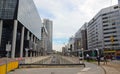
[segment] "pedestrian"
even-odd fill
[[[103,58],[104,58],[104,64],[107,64],[107,56],[105,54]]]
[[[86,56],[88,63],[90,58],[89,55],[89,54],[87,54]]]
[[[113,55],[111,53],[110,58],[112,62],[113,59]]]
[[[100,56],[97,56],[98,65],[100,65]]]

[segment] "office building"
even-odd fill
[[[45,27],[48,33],[48,37],[47,48],[47,53],[51,53],[53,49],[52,45],[53,47],[52,43],[53,33],[53,22],[51,20],[47,19],[43,19],[43,24]]]
[[[74,51],[74,47],[75,39],[73,36],[69,38],[68,47],[68,51],[69,49],[72,53]]]
[[[40,46],[39,43],[40,45],[41,35],[41,27],[42,25],[40,17],[37,11],[34,3],[33,0],[0,0],[0,56],[1,56],[5,57],[6,55],[6,44],[8,44],[8,42],[11,46],[10,54],[9,56],[13,57],[11,58],[20,57],[24,57],[25,55],[31,56],[29,55],[33,56],[37,56],[39,54],[40,50]],[[28,52],[28,53],[25,52],[29,51]]]
[[[83,48],[85,50],[87,50],[87,23],[86,23],[83,25],[82,26],[75,34],[75,50],[77,50]]]
[[[103,9],[99,12],[98,12],[96,16],[91,19],[88,23],[87,29],[87,33],[88,47],[89,50],[94,50],[98,49],[101,50],[105,49],[114,50],[112,49],[117,50],[119,50],[120,48],[120,10],[119,5],[113,5],[115,6],[111,6]]]

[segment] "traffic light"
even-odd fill
[[[114,41],[114,37],[112,36],[111,35],[110,39],[113,44]]]

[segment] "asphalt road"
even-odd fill
[[[59,57],[54,55],[53,57],[52,55],[51,63],[49,64],[60,64],[60,60]]]
[[[17,69],[14,71],[7,73],[10,74],[104,74],[104,70],[99,66],[94,64],[88,63],[87,62],[85,63],[86,65],[85,69],[84,67],[73,67],[69,68],[71,67],[66,68],[62,67],[63,68],[58,67],[54,68],[25,68]],[[54,64],[58,64],[62,62],[60,61],[63,60],[59,58],[61,57],[55,55],[51,56],[50,60],[49,58],[46,63]]]
[[[82,68],[30,68],[28,69],[18,69],[12,72],[7,73],[9,74],[78,74]]]
[[[86,63],[86,67],[84,68],[85,67],[81,67],[67,68],[56,68],[58,67],[54,68],[27,68],[25,69],[26,68],[21,69],[17,69],[14,71],[7,73],[10,74],[105,74],[104,70],[99,66],[94,64],[88,63]]]
[[[52,56],[48,59],[42,62],[43,64],[70,64],[70,62],[66,60],[61,58],[60,56],[56,55],[50,55]],[[39,60],[37,63],[37,64],[41,63]]]

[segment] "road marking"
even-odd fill
[[[85,72],[91,69],[92,68],[87,67],[89,68],[85,68],[83,69],[79,72],[76,74],[85,74],[82,72]]]
[[[88,68],[85,68],[80,71],[84,72],[90,70],[89,66]]]

